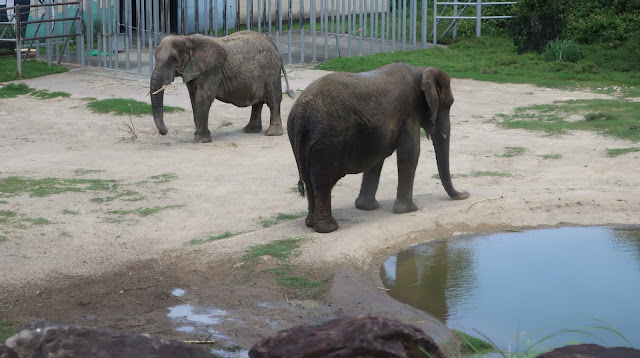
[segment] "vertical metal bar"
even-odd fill
[[[128,50],[133,49],[133,45],[132,41],[133,37],[133,21],[132,17],[133,13],[132,4],[132,0],[130,1],[125,1],[127,20],[127,22],[125,30],[127,33],[127,41],[126,46]],[[128,66],[127,69],[128,71]]]
[[[171,4],[170,0],[165,0],[165,33],[170,35],[171,31]]]
[[[148,46],[149,64],[149,70],[148,74],[151,75],[153,71],[154,65],[154,45],[152,29],[152,0],[146,0],[147,14],[146,13],[147,25]],[[196,19],[199,15],[198,13]]]
[[[392,11],[391,16],[392,24],[391,28],[392,44],[392,52],[395,51],[396,47],[395,39],[396,25],[396,14],[397,16],[396,0],[391,0],[392,2]]]
[[[88,7],[87,19],[85,27],[87,32],[86,38],[87,46],[86,53],[87,51],[87,61],[89,66],[91,66],[92,60],[92,52],[94,48],[94,35],[93,30],[94,26],[93,9],[93,1],[89,0],[87,3]]]
[[[300,55],[301,57],[299,62],[304,63],[305,54],[304,53],[304,0],[300,0],[300,12],[299,16],[300,20],[299,19],[300,31]]]
[[[16,56],[17,70],[18,76],[22,77],[22,61],[21,57],[22,53],[22,49],[21,22],[20,23],[21,6],[17,5],[14,10],[16,14],[15,18],[16,24]],[[50,56],[47,51],[47,56],[51,57]]]
[[[279,50],[280,48],[280,35],[282,31],[282,0],[276,0],[276,19],[277,23],[276,40],[276,45]]]
[[[125,45],[124,43],[125,51],[125,70],[130,72],[130,52],[132,37],[131,30],[132,32],[131,19],[131,1],[124,1],[124,5],[125,7],[124,11],[125,39]]]
[[[99,4],[99,9],[98,11],[100,20],[99,23],[99,28],[100,32],[99,37],[100,38],[99,43],[99,62],[100,66],[106,68],[108,67],[107,58],[107,53],[106,46],[107,42],[106,35],[106,26],[107,22],[105,17],[106,13],[105,14],[106,4],[106,0],[98,0]]]
[[[120,7],[120,0],[115,0],[115,10],[114,15],[115,35],[114,46],[113,51],[114,49],[114,54],[115,60],[114,67],[117,71],[119,68],[119,48],[118,43],[120,40],[120,12],[121,14]]]
[[[258,32],[261,33],[262,33],[261,15],[262,13],[262,0],[258,0],[257,18],[257,22]]]
[[[180,6],[180,16],[181,32],[182,36],[187,34],[187,30],[186,19],[187,5],[186,1],[181,1],[179,2]],[[138,22],[139,24],[139,19]]]
[[[352,2],[357,0],[348,0],[348,15],[347,19],[348,23],[347,29],[347,37],[348,41],[347,50],[347,56],[350,57],[351,55],[351,44],[352,24]]]
[[[136,0],[136,31],[137,63],[137,73],[142,73],[141,62],[142,57],[141,52],[141,19],[140,15],[141,11],[141,0]],[[182,24],[184,30],[184,18]]]
[[[382,2],[381,24],[381,37],[380,35],[381,41],[381,52],[385,52],[386,48],[387,28],[387,16],[389,8],[388,5],[388,1],[386,0],[381,0]],[[377,0],[376,0],[376,4],[377,4]]]
[[[427,12],[427,6],[428,8],[427,0],[422,0],[422,28],[421,39],[422,47],[424,48],[426,47],[427,39],[427,19],[428,21]]]
[[[246,3],[246,26],[247,30],[251,30],[251,24],[252,18],[251,20],[252,12],[251,6],[252,4],[252,0],[247,0]]]
[[[453,17],[455,17],[457,18],[453,20],[454,24],[452,33],[452,37],[455,39],[457,35],[457,24],[458,8],[457,1],[453,6]]]
[[[76,47],[77,45],[76,52],[78,53],[80,66],[85,68],[85,59],[84,40],[85,42],[84,36],[84,32],[81,27],[82,27],[82,22],[84,18],[83,4],[82,2],[76,6],[78,6],[79,16],[80,20],[75,20],[74,19],[77,31],[80,35],[76,38]],[[79,41],[78,38],[79,37]]]
[[[64,44],[63,47],[63,55],[67,58],[67,62],[68,61],[70,53],[68,46],[65,45],[68,43],[68,37],[63,40]],[[70,34],[70,26],[69,21],[63,21],[62,28],[62,33],[65,34]],[[62,8],[62,17],[64,18],[68,18],[69,14],[68,7],[66,3],[63,3]],[[61,56],[58,62],[60,62]]]
[[[347,13],[345,9],[345,1],[347,0],[341,0],[342,4],[341,10],[341,33],[343,37],[345,34],[345,14]]]
[[[374,51],[374,43],[375,31],[374,33],[375,28],[374,15],[375,17],[373,10],[374,8],[373,1],[379,1],[377,0],[371,0],[371,3],[369,9],[369,21],[370,27],[369,25],[370,39],[370,53],[371,55]]]
[[[315,12],[316,8],[316,4],[315,0],[310,0],[310,20],[311,24],[310,25],[311,29],[312,41],[312,62],[316,62],[316,17]]]
[[[268,11],[268,35],[271,36],[272,28],[272,11],[271,6],[272,2],[271,0],[267,0],[268,4],[268,8],[267,13]],[[276,12],[277,14],[277,9]]]
[[[199,20],[200,16],[199,9],[199,0],[194,0],[194,14],[195,20],[194,18],[195,24],[195,32],[196,34],[200,33]],[[150,0],[145,0],[148,1]]]
[[[437,16],[438,18],[437,9],[438,1],[436,0],[434,0],[433,3],[433,45],[436,46],[437,44]]]
[[[482,9],[481,11],[482,4],[482,0],[477,0],[476,7],[476,37],[481,37],[481,17]]]
[[[363,27],[363,4],[364,0],[360,0],[359,2],[358,15],[358,23],[356,27],[357,30],[359,35],[358,40],[358,55],[362,55],[362,50],[363,32],[361,31]]]
[[[227,16],[228,2],[227,0],[223,0],[222,18],[223,24],[222,23],[223,36],[226,36],[228,33],[228,25]]]
[[[292,0],[288,0],[288,50],[287,48],[288,54],[288,64],[292,64],[292,31],[293,23],[292,4]]]
[[[46,36],[52,36],[52,28],[53,22],[51,22],[51,8],[46,7],[43,9],[45,12],[45,20],[50,20],[46,24],[45,28],[46,30]],[[49,38],[45,40],[46,46],[46,57],[48,66],[51,66],[52,44],[52,40],[53,39]],[[22,30],[16,26],[16,34]],[[46,0],[45,3],[50,4],[52,0]],[[20,15],[18,11],[16,18],[16,22]],[[20,9],[15,9],[18,10]]]
[[[107,32],[107,36],[108,42],[107,46],[109,62],[107,67],[114,68],[113,61],[114,63],[113,49],[114,51],[113,40],[115,39],[114,32],[112,8],[113,6],[113,0],[107,0],[107,6],[106,11],[107,15],[105,19],[109,21],[106,23]]]
[[[157,0],[152,2],[153,19],[152,23],[153,27],[153,35],[154,43],[157,44],[160,40],[159,34],[160,32],[160,14],[159,10],[160,6],[160,1],[162,0]]]
[[[406,51],[406,14],[407,0],[402,0],[402,7],[403,5],[402,14],[402,49]]]
[[[417,37],[417,0],[411,0],[412,5],[411,12],[411,27],[412,47],[414,49],[416,49]]]
[[[59,41],[60,38],[54,38],[56,39],[52,39],[55,49],[55,55],[54,59],[59,57],[60,54]],[[52,35],[58,35],[59,33],[59,26],[56,26],[56,22],[55,21],[51,23],[52,29]],[[56,19],[57,17],[57,6],[55,7],[51,7],[49,10],[51,11],[52,19]]]
[[[328,24],[329,18],[329,13],[328,8],[329,0],[324,0],[323,3],[324,15],[323,20],[324,18],[324,60],[328,60],[328,34],[329,28]]]
[[[216,27],[217,23],[216,16],[217,18],[217,0],[209,0],[209,21],[208,19],[209,26],[208,35],[213,36],[217,36],[217,31]]]
[[[36,60],[39,60],[40,54],[39,56],[40,44],[40,40],[35,40],[36,46],[36,52],[35,56]],[[35,18],[39,18],[39,7],[35,7],[35,11],[34,14]],[[41,24],[37,24],[35,32],[35,36],[38,36],[38,31]],[[32,45],[33,45],[33,40],[30,44],[29,49],[27,52],[27,56],[29,52]],[[40,21],[44,18],[44,13],[41,19],[40,17]],[[77,31],[81,33],[81,29]]]

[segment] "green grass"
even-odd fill
[[[219,240],[224,239],[238,235],[239,233],[234,233],[227,231],[226,230],[223,234],[213,235],[203,239],[194,239],[190,241],[189,240],[189,245],[197,245]]]
[[[563,158],[561,154],[554,153],[552,154],[547,154],[541,155],[541,158],[545,160],[555,160]]]
[[[461,353],[465,353],[484,354],[496,351],[494,346],[488,342],[482,339],[473,336],[461,331],[453,330],[455,334],[459,336],[462,341],[460,349]]]
[[[606,149],[606,153],[608,157],[617,157],[617,156],[626,154],[634,152],[640,152],[640,148],[636,147],[631,147],[629,148],[622,148],[610,149]]]
[[[8,241],[8,238],[2,235],[0,235],[0,243],[2,243]],[[0,336],[0,341],[2,341],[1,337]],[[1,331],[1,327],[0,329]],[[1,336],[1,332],[0,334]]]
[[[169,205],[167,206],[157,206],[150,208],[138,208],[130,210],[114,210],[107,212],[110,214],[122,216],[129,215],[136,215],[142,217],[144,217],[155,214],[162,211],[166,210],[180,208],[184,205]]]
[[[547,62],[540,53],[517,54],[513,42],[510,38],[483,34],[480,39],[473,37],[460,37],[447,48],[433,48],[411,51],[399,51],[372,55],[336,58],[319,64],[316,68],[325,70],[353,72],[369,71],[386,64],[397,62],[408,63],[420,66],[435,66],[456,78],[466,78],[503,83],[527,83],[548,87],[570,87],[609,88],[613,86],[621,87],[623,94],[637,97],[640,84],[640,60],[637,54],[633,54],[623,49],[614,49],[600,45],[583,45],[585,57],[576,63],[562,62]]]
[[[514,114],[510,115],[501,114],[493,118],[503,127],[513,129],[525,129],[535,131],[543,131],[550,135],[559,134],[565,134],[572,130],[586,130],[595,131],[601,134],[636,142],[640,141],[640,102],[618,100],[593,99],[595,100],[578,100],[560,101],[547,105],[539,105],[517,108]],[[582,115],[584,119],[570,122],[563,120],[572,115]],[[601,112],[604,107],[607,113]]]
[[[254,261],[260,257],[266,255],[268,255],[280,260],[285,260],[299,253],[298,249],[306,239],[298,237],[299,238],[287,238],[274,241],[267,244],[250,246],[245,255],[245,260]]]
[[[79,168],[73,171],[76,176],[82,176],[88,174],[104,172],[104,170],[92,169]]]
[[[519,156],[523,155],[526,151],[526,148],[522,147],[505,147],[505,152],[501,155],[498,156],[501,157],[507,157],[507,158]]]
[[[80,213],[77,211],[70,210],[68,209],[64,209],[62,212],[62,214],[69,215],[77,215]]]
[[[68,97],[72,96],[69,93],[56,91],[55,92],[51,92],[47,90],[36,90],[30,87],[24,83],[10,83],[5,86],[0,88],[0,98],[14,98],[21,95],[29,94],[39,99],[45,100],[46,99],[50,99],[58,97]]]
[[[307,212],[305,211],[306,212],[301,212],[296,214],[280,213],[269,219],[264,219],[260,220],[260,224],[261,223],[263,227],[267,228],[285,221],[297,219],[303,217],[307,216]]]
[[[16,333],[16,330],[13,324],[7,321],[0,319],[0,342],[4,342],[6,339],[10,337]]]
[[[47,225],[53,223],[49,220],[44,218],[34,218],[26,217],[14,211],[8,210],[0,210],[0,226],[6,226],[13,227],[21,229],[25,229],[31,226],[36,226]]]
[[[110,113],[118,115],[125,115],[130,114],[135,116],[150,115],[152,114],[152,109],[150,103],[131,99],[115,98],[110,99],[98,100],[88,102],[87,105],[93,112],[100,113]],[[184,111],[184,109],[179,107],[164,106],[164,111],[167,113],[171,113],[180,111]]]
[[[116,180],[88,179],[67,179],[51,178],[35,179],[12,176],[13,177],[0,178],[0,197],[9,197],[27,193],[31,197],[43,197],[68,192],[103,191],[115,190],[118,185]]]
[[[110,202],[115,200],[120,199],[124,201],[139,201],[146,198],[139,193],[135,191],[129,190],[122,190],[124,191],[119,191],[114,194],[116,195],[104,197],[95,197],[91,199],[92,202],[99,203]]]
[[[51,66],[47,66],[46,62],[32,60],[22,61],[22,77],[19,77],[17,73],[17,64],[15,56],[6,56],[8,57],[0,56],[0,82],[6,82],[21,79],[28,79],[40,77],[52,74],[65,72],[69,69],[53,64]]]
[[[165,174],[155,175],[150,177],[149,179],[150,179],[155,183],[163,183],[172,181],[178,178],[177,174],[171,173],[163,173]]]
[[[71,94],[65,92],[57,91],[51,92],[47,90],[37,90],[39,91],[35,91],[31,92],[31,95],[43,100],[48,99],[50,99],[58,97],[63,97],[67,98],[71,96]]]
[[[452,174],[451,177],[454,178],[458,178],[479,177],[483,177],[487,176],[492,177],[510,177],[513,175],[512,174],[504,172],[494,171],[474,171],[468,174]],[[440,178],[439,174],[435,174],[431,177],[435,179],[440,179]]]

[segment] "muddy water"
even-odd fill
[[[381,278],[392,297],[435,316],[452,328],[478,336],[477,330],[488,337],[503,349],[522,351],[545,337],[553,336],[533,348],[543,349],[577,342],[594,343],[614,346],[627,345],[625,341],[610,330],[595,327],[611,325],[636,347],[640,347],[640,230],[636,228],[584,227],[540,230],[512,233],[503,233],[479,237],[463,237],[423,244],[392,256],[381,266]],[[581,332],[560,332],[574,329]]]

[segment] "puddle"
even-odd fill
[[[173,290],[172,293],[173,296],[180,297],[184,296],[185,292],[185,290],[177,288]]]
[[[213,325],[221,323],[225,318],[222,317],[226,315],[226,311],[213,308],[200,308],[187,304],[182,304],[174,307],[170,307],[168,317],[176,320],[180,322],[189,322],[201,325]]]
[[[381,277],[389,294],[396,299],[433,315],[454,329],[478,336],[474,329],[493,340],[500,348],[522,351],[530,344],[550,335],[554,335],[534,348],[545,349],[577,342],[601,344],[607,346],[627,346],[626,342],[609,329],[607,325],[619,332],[635,346],[640,347],[640,232],[639,228],[577,227],[497,234],[479,237],[461,237],[419,245],[389,258],[381,267]],[[576,330],[580,332],[565,332],[560,335],[560,330]]]

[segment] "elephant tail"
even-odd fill
[[[299,179],[298,184],[298,190],[301,196],[304,197],[305,195],[305,187],[303,182],[302,179]]]
[[[290,86],[288,80],[287,75],[283,62],[281,62],[281,70],[283,73],[286,85],[286,92],[288,96],[292,99],[295,99],[295,95],[293,91],[293,90],[290,89]]]

